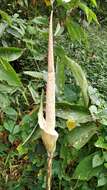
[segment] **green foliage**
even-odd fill
[[[21,82],[19,78],[14,70],[8,62],[8,61],[4,59],[0,59],[0,80],[2,81],[6,81],[9,85],[16,86],[21,86]]]
[[[80,150],[91,138],[94,134],[96,134],[97,129],[96,126],[94,126],[91,122],[90,124],[85,126],[79,127],[77,127],[70,132],[65,136],[65,138],[68,144],[74,147],[75,149]]]
[[[8,61],[13,61],[17,59],[22,55],[23,51],[22,49],[11,47],[0,47],[0,58],[4,58]]]
[[[95,153],[93,154],[92,154],[86,157],[81,161],[80,162],[78,166],[77,164],[77,167],[74,173],[73,178],[76,179],[84,180],[89,181],[89,179],[90,179],[94,176],[96,176],[101,172],[103,168],[102,166],[100,167],[92,167],[92,159]]]

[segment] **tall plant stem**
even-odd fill
[[[52,28],[53,14],[53,9],[51,12],[50,19],[49,30],[49,34],[48,51],[48,79],[47,84],[46,101],[46,117],[47,127],[50,128],[50,126],[53,130],[55,127],[55,78],[54,63],[53,46],[53,32]],[[47,172],[47,189],[45,190],[51,190],[51,186],[52,172],[52,167],[53,153],[49,153],[48,151]],[[50,125],[51,123],[51,127]]]
[[[52,172],[52,164],[53,156],[49,155],[51,156],[48,156],[47,165],[48,163],[47,170],[47,186],[46,190],[51,190],[51,186]]]

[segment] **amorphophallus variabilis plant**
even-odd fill
[[[55,78],[54,63],[53,46],[53,31],[52,27],[53,15],[53,11],[52,9],[50,17],[49,30],[49,34],[48,51],[48,76],[47,81],[46,98],[46,120],[43,116],[42,100],[41,102],[40,111],[39,109],[38,118],[38,122],[40,126],[41,130],[41,136],[46,149],[48,154],[48,167],[47,174],[48,172],[47,179],[47,190],[50,190],[51,188],[51,176],[52,164],[53,154],[55,150],[57,138],[58,138],[58,134],[55,129]]]

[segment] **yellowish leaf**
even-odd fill
[[[73,119],[68,119],[66,123],[67,125],[68,130],[70,131],[76,127],[76,121]]]
[[[46,5],[47,6],[51,6],[51,1],[49,0],[44,0],[44,1]]]
[[[28,156],[27,154],[24,158],[24,160],[28,160]]]

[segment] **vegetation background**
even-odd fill
[[[56,0],[54,3],[54,50],[56,74],[56,129],[59,134],[53,164],[52,190],[107,190],[107,25],[107,0],[96,0],[73,0],[69,1],[63,0]],[[40,105],[41,94],[43,89],[46,90],[47,70],[48,34],[49,17],[51,9],[49,0],[14,0],[0,0],[0,190],[39,190],[46,189],[47,157],[46,151],[40,137],[40,130],[38,124],[38,112]],[[44,97],[44,109],[45,107],[45,95]]]

